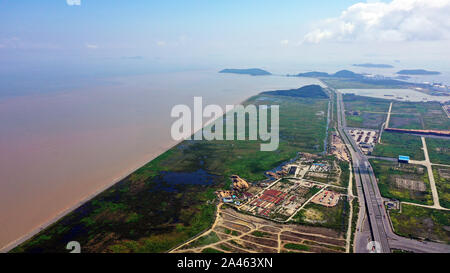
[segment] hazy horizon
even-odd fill
[[[207,103],[237,103],[262,91],[297,87],[317,80],[277,76],[312,71],[335,72],[342,69],[391,76],[401,69],[422,69],[440,71],[442,75],[410,77],[412,82],[435,81],[450,84],[450,20],[450,0],[399,0],[385,1],[333,0],[311,1],[285,0],[169,1],[22,0],[2,0],[0,4],[0,148],[0,226],[0,248],[47,221],[54,216],[156,156],[175,143],[170,137],[170,108],[177,103],[189,103],[193,96],[203,96]],[[219,70],[226,68],[255,68],[267,69],[276,76],[264,77],[218,74]],[[362,63],[390,64],[395,67],[387,69],[356,67],[351,65]]]
[[[0,97],[86,87],[111,77],[166,72],[220,69],[228,67],[256,67],[265,68],[275,73],[296,73],[321,69],[327,71],[357,63],[385,63],[394,65],[396,69],[425,69],[449,72],[450,23],[446,19],[450,11],[450,0],[405,0],[360,2],[352,0],[338,1],[270,1],[134,1],[130,2],[112,1],[62,1],[17,1],[5,0],[0,5],[0,83],[2,87]]]

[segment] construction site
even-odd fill
[[[337,205],[341,196],[341,194],[331,191],[327,190],[325,190],[315,196],[314,197],[311,201],[313,203],[321,205],[328,207],[333,207]]]
[[[350,157],[346,148],[346,146],[345,144],[337,133],[338,132],[333,132],[331,138],[331,154],[335,155],[337,158],[337,159],[349,162],[350,161]]]
[[[212,228],[200,237],[189,242],[174,250],[174,252],[283,252],[345,252],[346,242],[342,235],[334,230],[321,227],[314,227],[295,224],[297,215],[311,205],[319,205],[326,211],[335,209],[341,201],[346,189],[331,183],[326,183],[331,175],[334,179],[338,177],[341,171],[336,161],[328,157],[305,153],[299,153],[296,159],[289,161],[266,173],[267,179],[250,183],[237,175],[230,175],[231,184],[229,190],[216,191],[219,200],[218,211],[216,221]]]
[[[233,188],[230,190],[225,190],[217,191],[216,194],[220,200],[224,203],[233,203],[236,205],[240,205],[242,201],[243,202],[252,197],[253,195],[252,193],[248,191],[251,188],[249,183],[237,175],[232,175],[230,178],[232,182],[231,187]]]
[[[271,179],[262,182],[254,183],[252,187],[246,189],[245,199],[240,200],[236,189],[229,194],[236,197],[234,201],[227,199],[224,203],[234,203],[240,211],[244,211],[253,215],[273,220],[280,222],[284,222],[291,218],[306,204],[311,201],[326,207],[331,207],[337,204],[341,195],[338,193],[327,190],[322,191],[330,186],[336,186],[326,183],[332,181],[328,178],[332,176],[334,185],[336,177],[339,177],[340,170],[337,164],[333,161],[320,156],[307,154],[301,154],[298,159],[280,166],[279,170],[271,172],[268,175]]]

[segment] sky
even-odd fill
[[[108,0],[0,0],[0,79],[12,86],[24,72],[30,77],[46,78],[53,73],[59,73],[67,77],[131,73],[224,67],[270,67],[277,72],[291,72],[297,67],[319,68],[328,65],[335,66],[342,63],[365,62],[385,63],[404,62],[421,68],[446,69],[450,59],[448,51],[450,44],[450,0],[391,0],[384,1],[320,0],[316,1],[278,0],[172,0],[160,1],[138,0],[130,1]]]

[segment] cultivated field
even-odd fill
[[[391,117],[391,122],[393,117],[393,123],[389,126],[394,128],[415,129],[425,129],[446,130],[450,130],[450,120],[442,108],[441,104],[437,102],[425,102],[427,103],[419,102],[393,102],[392,113],[394,113]],[[402,127],[397,127],[399,125]]]
[[[388,100],[358,96],[351,94],[344,94],[343,96],[345,111],[346,109],[346,118],[348,127],[357,128],[380,129],[381,125],[385,121],[389,107],[390,102]]]
[[[278,224],[267,220],[240,213],[231,208],[224,208],[220,212],[213,229],[202,236],[198,239],[178,249],[174,252],[195,252],[199,253],[204,252],[261,253],[298,252],[328,253],[337,252],[345,252],[345,239],[332,229],[291,224]]]
[[[407,134],[387,132],[383,132],[381,138],[381,142],[376,145],[371,155],[378,156],[396,158],[400,155],[410,156],[411,159],[418,160],[424,160],[424,154],[422,148],[422,143],[420,138],[421,137]],[[428,138],[427,141],[428,144]]]
[[[433,205],[430,187],[427,172],[425,167],[419,165],[407,164],[400,164],[395,162],[371,159],[370,162],[373,168],[375,174],[378,180],[378,186],[383,197],[409,202],[427,205]]]

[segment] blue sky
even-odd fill
[[[298,67],[304,70],[357,62],[384,62],[391,63],[398,60],[420,66],[425,62],[435,69],[449,64],[450,30],[450,0],[395,0],[377,1],[325,0],[311,1],[289,0],[171,0],[160,1],[138,0],[81,0],[81,5],[68,5],[65,0],[0,0],[0,75],[12,75],[26,71],[34,74],[76,70],[78,74],[93,75],[144,72],[154,70],[198,69],[207,68],[253,66],[271,68],[276,71],[291,72]]]
[[[50,49],[60,52],[72,50],[95,49],[102,48],[107,51],[120,51],[134,53],[142,53],[155,46],[173,46],[183,43],[193,47],[202,48],[206,46],[213,47],[240,45],[250,43],[255,45],[277,43],[282,39],[301,37],[301,32],[310,22],[322,18],[338,15],[340,11],[358,1],[281,1],[238,1],[234,0],[222,1],[195,0],[189,1],[146,1],[142,0],[128,1],[104,1],[82,0],[80,6],[68,6],[65,0],[42,0],[38,1],[24,0],[7,0],[0,3],[0,42],[13,44],[15,38],[17,44],[26,49]]]

